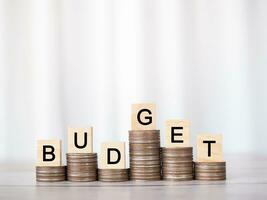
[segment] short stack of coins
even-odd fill
[[[192,147],[176,147],[174,148],[162,148],[162,175],[164,180],[183,181],[189,180],[193,180],[193,158]]]
[[[195,179],[198,180],[225,180],[226,178],[226,162],[196,162],[194,163],[195,175]]]
[[[97,154],[95,153],[67,153],[67,177],[69,181],[83,182],[96,181],[97,179]]]
[[[144,180],[142,181],[151,180],[161,180],[161,172],[160,149],[160,130],[133,130],[129,132],[129,138],[130,172],[130,176],[131,180]]]
[[[129,179],[129,169],[98,169],[98,177],[99,181],[108,182],[119,182],[128,181]]]
[[[65,181],[66,179],[66,167],[64,166],[37,166],[36,169],[36,181],[41,182],[52,182]]]

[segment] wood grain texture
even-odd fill
[[[124,169],[126,168],[125,149],[125,142],[108,142],[106,143],[102,143],[101,146],[101,151],[99,161],[99,168],[102,169]],[[120,161],[116,164],[108,164],[108,149],[111,149],[109,148],[114,148],[119,150],[121,157]],[[116,161],[118,157],[118,153],[114,151],[111,151],[110,154],[110,160],[112,161]]]
[[[68,153],[93,153],[93,127],[83,128],[75,128],[69,127],[68,130]],[[79,147],[86,146],[83,148],[77,148],[74,143],[74,138],[76,132],[77,134],[77,143]],[[85,134],[87,134],[87,143],[85,143]],[[84,145],[85,144],[87,145]]]
[[[190,142],[189,125],[189,121],[187,120],[167,120],[165,123],[165,147],[169,148],[180,147],[188,147],[190,146]],[[180,133],[183,135],[181,136],[174,136],[174,140],[180,140],[184,142],[180,143],[182,142],[176,143],[178,142],[172,142],[172,130],[171,132],[172,127],[178,127],[182,129],[177,129],[173,132],[176,133]]]
[[[152,103],[142,103],[138,104],[132,104],[131,124],[132,131],[133,130],[155,130],[157,129],[156,124],[156,105]],[[143,110],[141,109],[147,109],[152,112],[151,113],[150,115],[148,112],[144,111],[140,116],[141,121],[142,121],[148,124],[149,120],[148,118],[152,118],[152,122],[150,124],[146,125],[141,124],[138,120],[137,118],[139,111]]]
[[[225,160],[223,160],[222,141],[222,135],[216,134],[199,134],[201,135],[197,135],[197,161],[200,162],[220,162]],[[205,141],[215,141],[215,143],[212,143],[211,146],[210,156],[208,156],[208,144],[203,142]]]
[[[62,162],[62,158],[61,157],[62,153],[61,140],[55,139],[51,140],[38,140],[37,143],[37,162],[36,166],[61,166]],[[43,146],[46,145],[50,145],[54,147],[54,151],[55,159],[52,161],[44,161],[43,158]],[[49,158],[49,154],[47,157]]]

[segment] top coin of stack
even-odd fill
[[[39,182],[53,182],[62,181],[66,180],[66,167],[64,166],[37,166],[36,169],[36,180]]]
[[[198,180],[225,180],[226,178],[226,162],[195,162],[194,166],[195,168],[195,179]]]
[[[130,161],[130,176],[132,180],[160,180],[161,178],[160,152],[160,130],[133,130],[129,132],[129,139]]]
[[[173,148],[162,148],[162,171],[163,179],[166,180],[178,180],[176,181],[182,180],[180,181],[187,180],[192,180],[193,178],[193,162],[192,147],[177,147]]]
[[[95,153],[67,153],[67,176],[69,181],[86,182],[92,181],[96,181],[97,179],[97,154]]]

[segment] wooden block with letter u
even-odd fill
[[[97,179],[97,154],[93,152],[93,127],[90,127],[86,128],[68,128],[68,143],[67,164],[67,176],[69,181],[82,182],[96,181]]]
[[[93,127],[88,127],[90,128],[68,128],[68,153],[93,153]]]

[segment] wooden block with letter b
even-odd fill
[[[217,135],[201,134],[197,136],[197,162],[221,162],[223,161],[222,142],[222,135]]]
[[[93,127],[88,127],[90,128],[68,128],[68,153],[93,153]]]
[[[101,146],[100,163],[100,169],[124,169],[126,168],[125,153],[125,142],[111,142],[109,143],[102,143]]]
[[[131,120],[132,130],[156,130],[156,105],[151,103],[148,103],[144,104],[132,104],[132,109]]]
[[[62,159],[61,158],[61,140],[38,140],[37,143],[37,151],[38,149],[37,156],[37,166],[61,166]]]
[[[165,124],[166,131],[165,140],[165,145],[167,148],[184,147],[188,147],[190,146],[189,129],[189,121],[185,120],[167,120]]]

